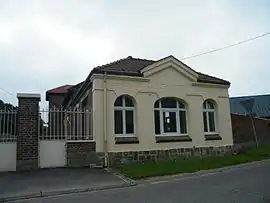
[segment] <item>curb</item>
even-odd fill
[[[40,191],[40,193],[33,193],[22,195],[14,196],[0,197],[0,202],[7,202],[20,200],[24,200],[38,198],[51,197],[56,196],[69,194],[82,193],[96,191],[100,191],[104,190],[122,188],[134,186],[130,183],[124,182],[126,183],[121,184],[105,186],[101,187],[81,188],[68,189],[64,190],[51,191],[47,192]]]
[[[136,184],[138,183],[134,180],[130,178],[129,178],[126,176],[120,173],[116,170],[115,170],[112,168],[106,168],[105,170],[109,173],[110,173],[115,176],[121,179],[126,183],[132,186],[138,185]]]
[[[204,175],[204,176],[208,175],[212,175],[217,174],[223,172],[227,172],[239,169],[248,167],[252,167],[270,163],[270,159],[266,159],[264,160],[263,160],[251,162],[240,164],[218,168],[206,170],[201,170],[196,172],[190,173],[185,173],[175,174],[171,175],[163,176],[152,177],[136,181],[136,184],[149,184],[157,182],[157,183],[160,182],[174,180],[179,180],[187,178],[191,178],[200,176]]]

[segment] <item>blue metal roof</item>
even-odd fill
[[[270,117],[270,95],[256,95],[252,96],[234,97],[232,97],[230,99],[230,105],[231,113],[241,114],[258,116],[259,117]]]

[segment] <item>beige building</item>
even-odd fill
[[[228,93],[230,82],[197,72],[172,56],[155,61],[128,57],[106,65],[94,68],[80,87],[66,95],[63,106],[77,106],[82,102],[92,110],[93,122],[93,135],[96,145],[96,152],[105,153],[106,157],[110,157],[106,161],[110,160],[114,162],[155,160],[165,156],[192,155],[207,155],[211,153],[217,153],[226,152],[233,144],[230,111]]]

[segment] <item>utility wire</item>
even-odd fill
[[[208,51],[202,53],[196,54],[186,57],[180,59],[180,60],[184,60],[188,59],[193,58],[204,55],[216,52],[229,48],[243,44],[257,39],[260,38],[264,37],[268,35],[270,35],[270,32],[266,32],[266,33],[250,38],[242,41],[222,47]],[[11,95],[13,95],[13,93],[7,91],[0,87],[0,91],[1,90],[5,93]]]
[[[9,92],[4,89],[0,87],[0,90],[7,94],[14,96],[13,95],[13,93]]]
[[[256,39],[264,37],[270,34],[270,32],[267,32],[261,35],[241,41],[240,41],[236,43],[232,44],[222,47],[215,49],[205,52],[197,54],[192,55],[187,57],[185,57],[179,60],[184,60],[197,57],[200,56],[208,54],[219,51],[229,48],[243,44],[250,41],[256,40]]]

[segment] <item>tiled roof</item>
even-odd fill
[[[72,87],[72,85],[62,85],[64,86],[60,86],[49,90],[45,93],[49,93],[50,95],[50,93],[57,94],[63,94],[67,93],[68,89]]]
[[[129,56],[126,58],[124,58],[104,65],[93,68],[89,75],[88,76],[85,81],[76,86],[78,87],[76,88],[70,88],[66,97],[64,101],[65,105],[71,98],[71,93],[72,95],[72,102],[75,103],[77,102],[78,98],[86,92],[89,85],[91,85],[90,79],[93,74],[104,74],[105,72],[110,75],[119,75],[132,76],[143,77],[142,73],[140,72],[143,68],[155,63],[159,61],[165,59],[165,58],[158,60],[158,61],[145,59],[135,58]],[[225,80],[208,75],[198,72],[192,69],[194,71],[199,75],[197,81],[197,82],[206,83],[219,84],[226,85],[230,85],[230,82],[229,82]],[[180,63],[181,63],[191,69],[190,67],[180,61]],[[172,56],[167,56],[170,57],[174,57]]]
[[[251,115],[261,117],[270,117],[270,95],[256,95],[252,96],[234,97],[230,98],[230,105],[231,113],[247,115]]]
[[[93,69],[93,73],[104,73],[105,71],[109,74],[123,75],[138,76],[142,76],[140,72],[143,68],[148,66],[158,61],[144,59],[134,58],[130,56],[126,57],[128,58],[124,58],[111,63],[105,65],[99,66]],[[198,80],[198,82],[208,83],[221,84],[228,85],[231,83],[227,81],[216,77],[215,77],[198,72],[194,71],[199,75]],[[185,65],[188,67],[187,65],[183,63]]]
[[[98,66],[97,69],[109,71],[114,71],[131,72],[139,72],[141,69],[154,63],[156,61],[144,59],[131,58],[133,57],[129,56],[126,58],[124,58],[102,66]]]
[[[70,98],[74,97],[74,96],[82,85],[83,85],[84,81],[82,82],[81,82],[75,85],[68,89],[67,93],[63,101],[62,105],[65,106],[68,102],[70,99]]]

